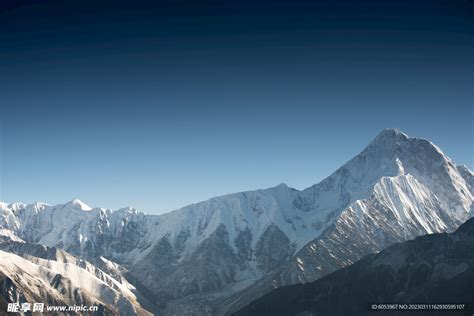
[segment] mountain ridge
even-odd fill
[[[158,301],[176,313],[197,312],[224,314],[278,286],[313,280],[354,262],[367,253],[378,251],[391,244],[423,234],[453,230],[472,214],[473,189],[471,185],[473,177],[470,169],[457,166],[435,145],[428,140],[411,137],[397,130],[385,129],[366,148],[322,181],[300,191],[283,184],[270,188],[229,194],[186,206],[180,209],[160,215],[148,215],[127,207],[116,211],[99,208],[90,208],[79,201],[51,206],[43,204],[0,204],[0,224],[5,234],[29,241],[59,247],[75,255],[87,258],[102,256],[123,265],[156,296]],[[193,298],[194,305],[185,311],[172,301],[181,302],[186,298]],[[350,231],[353,243],[347,238]]]

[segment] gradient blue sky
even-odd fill
[[[0,7],[0,106],[1,168],[0,201],[12,201],[60,203],[77,197],[92,206],[117,208],[129,205],[148,212],[163,212],[225,193],[268,187],[284,182],[299,190],[320,181],[361,150],[384,128],[396,127],[411,135],[430,139],[457,163],[474,167],[473,60],[473,4],[468,1],[276,1],[272,3],[249,1],[46,1],[37,0],[19,7],[15,1],[7,1],[9,7]]]

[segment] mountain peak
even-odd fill
[[[365,150],[373,151],[374,150],[378,152],[381,151],[392,152],[393,150],[401,145],[407,144],[413,139],[406,134],[402,132],[398,129],[392,128],[388,128],[381,131],[368,145]]]
[[[64,206],[69,206],[78,209],[86,211],[90,211],[92,208],[80,200],[76,198],[64,204]]]
[[[394,139],[398,140],[405,139],[405,140],[409,138],[409,136],[398,129],[396,128],[388,128],[383,130],[378,134],[374,140],[374,141],[379,140],[383,140],[385,141],[390,139]]]
[[[391,128],[384,130],[378,134],[362,152],[365,156],[369,153],[380,159],[381,156],[387,156],[394,158],[402,158],[398,156],[405,154],[406,157],[411,157],[409,160],[414,157],[423,155],[430,160],[441,158],[449,160],[443,153],[440,148],[427,139],[415,137],[411,137],[397,129]],[[424,151],[424,155],[420,153]]]

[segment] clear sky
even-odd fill
[[[92,206],[115,208],[132,206],[144,211],[158,213],[171,210],[218,195],[273,186],[283,182],[301,190],[321,180],[361,150],[384,128],[395,127],[411,135],[430,139],[457,163],[474,167],[473,66],[473,4],[468,1],[276,1],[272,2],[246,1],[22,1],[8,1],[0,3],[0,177],[0,200],[7,201],[62,203],[77,197]]]

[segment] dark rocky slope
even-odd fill
[[[445,233],[422,236],[410,241],[396,244],[377,254],[369,255],[352,265],[337,271],[321,279],[311,283],[286,286],[275,290],[250,304],[236,313],[235,316],[252,315],[329,315],[333,316],[364,315],[405,315],[411,312],[379,312],[369,311],[369,304],[374,303],[464,303],[470,306],[462,312],[444,311],[417,311],[415,315],[472,315],[474,300],[474,219],[470,219],[455,232],[450,234]]]

